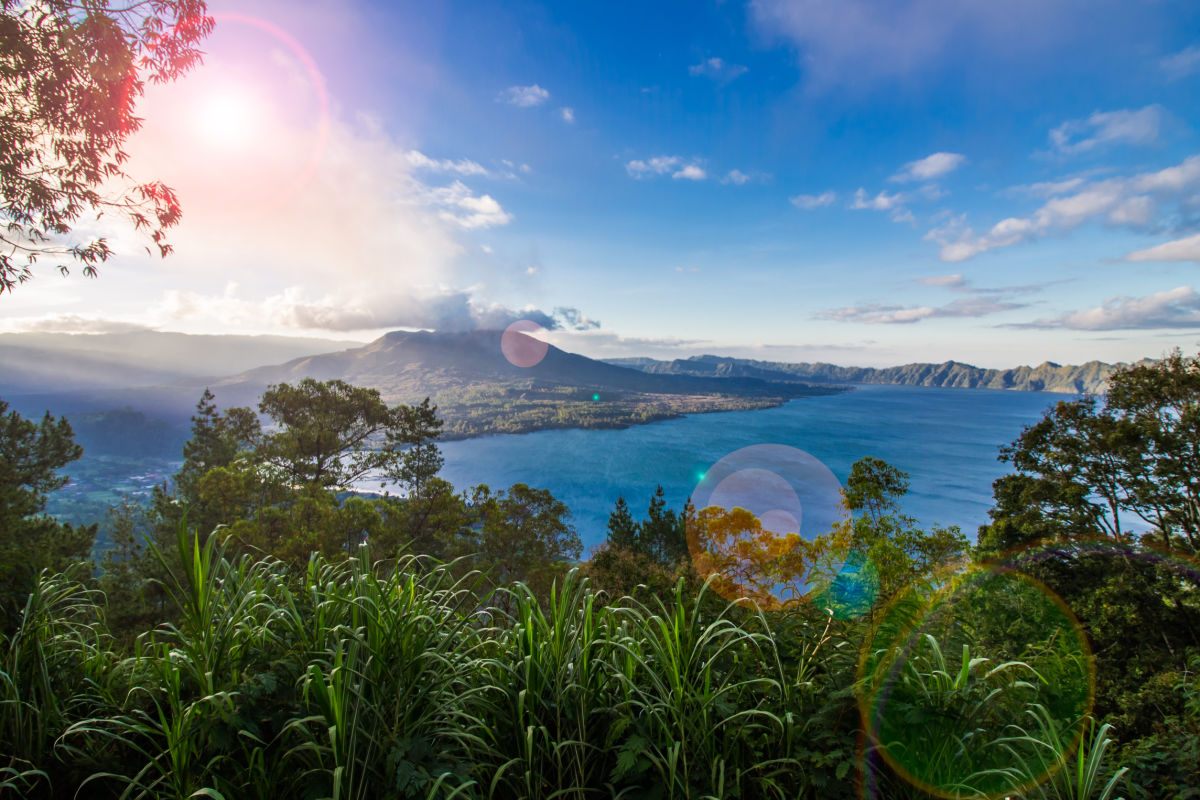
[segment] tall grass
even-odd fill
[[[1017,726],[1011,742],[1013,755],[1018,755],[1009,771],[1015,779],[1029,786],[1024,797],[1042,800],[1115,800],[1115,795],[1129,769],[1125,767],[1113,770],[1104,760],[1106,752],[1113,743],[1110,724],[1099,724],[1089,716],[1075,724],[1065,725],[1042,704],[1033,704],[1025,711],[1032,721],[1027,727]],[[1072,739],[1065,732],[1078,732]],[[1038,776],[1047,776],[1045,780],[1037,780]]]
[[[690,595],[681,581],[670,595],[647,600],[603,598],[572,571],[541,600],[521,583],[481,596],[476,575],[408,556],[385,570],[356,557],[333,562],[315,556],[300,573],[275,560],[233,556],[215,535],[202,541],[181,532],[177,552],[162,557],[165,591],[175,605],[173,618],[120,651],[104,626],[102,597],[65,577],[45,576],[29,600],[18,630],[0,640],[0,796],[130,798],[477,798],[484,800],[583,798],[831,798],[857,796],[853,699],[857,627],[814,614],[773,616],[720,601],[706,589]],[[963,741],[990,758],[971,769],[1016,782],[1045,800],[1110,800],[1119,775],[1101,766],[1110,730],[1099,727],[1075,749],[1055,738],[1072,734],[1049,713],[1026,716],[1023,729],[996,723],[997,681],[1020,694],[1021,703],[1038,698],[1013,664],[991,665],[964,652],[961,663],[944,657],[932,636],[925,654],[900,668],[908,712],[959,719]],[[924,797],[916,782],[884,763],[863,781]],[[961,778],[964,764],[952,747],[933,754]],[[963,797],[980,786],[961,782]]]
[[[90,712],[99,702],[103,684],[112,667],[111,640],[104,631],[97,594],[69,577],[42,573],[27,598],[17,628],[9,635],[0,636],[0,795],[30,796],[47,793],[52,790],[51,776],[68,772],[55,756],[56,741],[72,719]]]

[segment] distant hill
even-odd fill
[[[264,364],[277,363],[302,356],[361,346],[360,342],[275,336],[199,335],[151,331],[136,331],[120,333],[90,334],[20,333],[0,334],[0,396],[112,389],[182,383],[194,385],[198,379],[220,378]]]
[[[800,381],[821,384],[888,384],[956,388],[978,388],[1069,393],[1096,393],[1104,391],[1109,375],[1122,365],[1092,361],[1076,366],[1046,362],[1036,367],[1022,366],[1010,369],[987,369],[953,361],[938,364],[916,363],[886,368],[844,367],[826,363],[787,363],[704,355],[689,358],[663,361],[645,358],[609,359],[609,363],[642,370],[648,374],[754,378],[769,381]]]
[[[774,395],[788,390],[756,377],[735,375],[736,381],[723,380],[728,376],[707,376],[650,373],[574,354],[549,345],[544,359],[534,367],[523,368],[512,365],[500,350],[501,331],[477,331],[461,333],[394,331],[362,347],[295,359],[284,364],[256,368],[214,384],[214,390],[244,385],[258,387],[310,377],[324,380],[335,378],[379,389],[383,396],[410,402],[440,390],[501,383],[514,383],[531,387],[555,385],[644,393],[691,394],[707,392]]]
[[[796,397],[841,390],[836,387],[815,387],[792,378],[783,382],[750,377],[715,377],[649,373],[580,356],[549,345],[543,361],[528,369],[512,365],[500,349],[501,331],[477,331],[462,333],[397,331],[359,348],[295,359],[280,365],[256,368],[211,385],[221,406],[253,403],[268,385],[311,377],[320,380],[338,379],[378,389],[386,401],[413,403],[432,396],[447,424],[446,431],[451,437],[561,427],[617,427],[698,412],[774,406]]]

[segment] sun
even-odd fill
[[[260,105],[250,92],[237,87],[223,87],[209,92],[197,106],[197,132],[207,143],[224,148],[241,148],[250,144],[256,137],[260,121]]]

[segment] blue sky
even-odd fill
[[[212,4],[219,21],[205,66],[183,81],[147,93],[133,164],[179,188],[185,216],[167,261],[145,258],[132,235],[100,229],[125,246],[95,281],[44,273],[5,300],[7,329],[103,330],[142,325],[168,330],[299,333],[365,340],[390,327],[498,327],[522,316],[555,325],[554,342],[589,355],[684,356],[702,352],[873,365],[952,359],[987,365],[1134,359],[1200,343],[1200,107],[1200,5],[1189,2],[767,0],[675,3],[323,2]]]

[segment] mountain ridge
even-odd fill
[[[1023,391],[1044,391],[1060,393],[1102,393],[1106,387],[1108,378],[1114,371],[1128,365],[1122,363],[1112,364],[1093,360],[1080,365],[1062,365],[1048,361],[1036,366],[1022,366],[1006,369],[984,368],[952,360],[939,363],[917,362],[885,368],[861,367],[845,367],[823,362],[776,362],[711,355],[703,355],[669,361],[645,358],[608,359],[608,362],[643,370],[650,374],[671,374],[705,376],[743,376],[772,381],[794,380],[815,383],[910,385],[947,388],[978,388]]]

